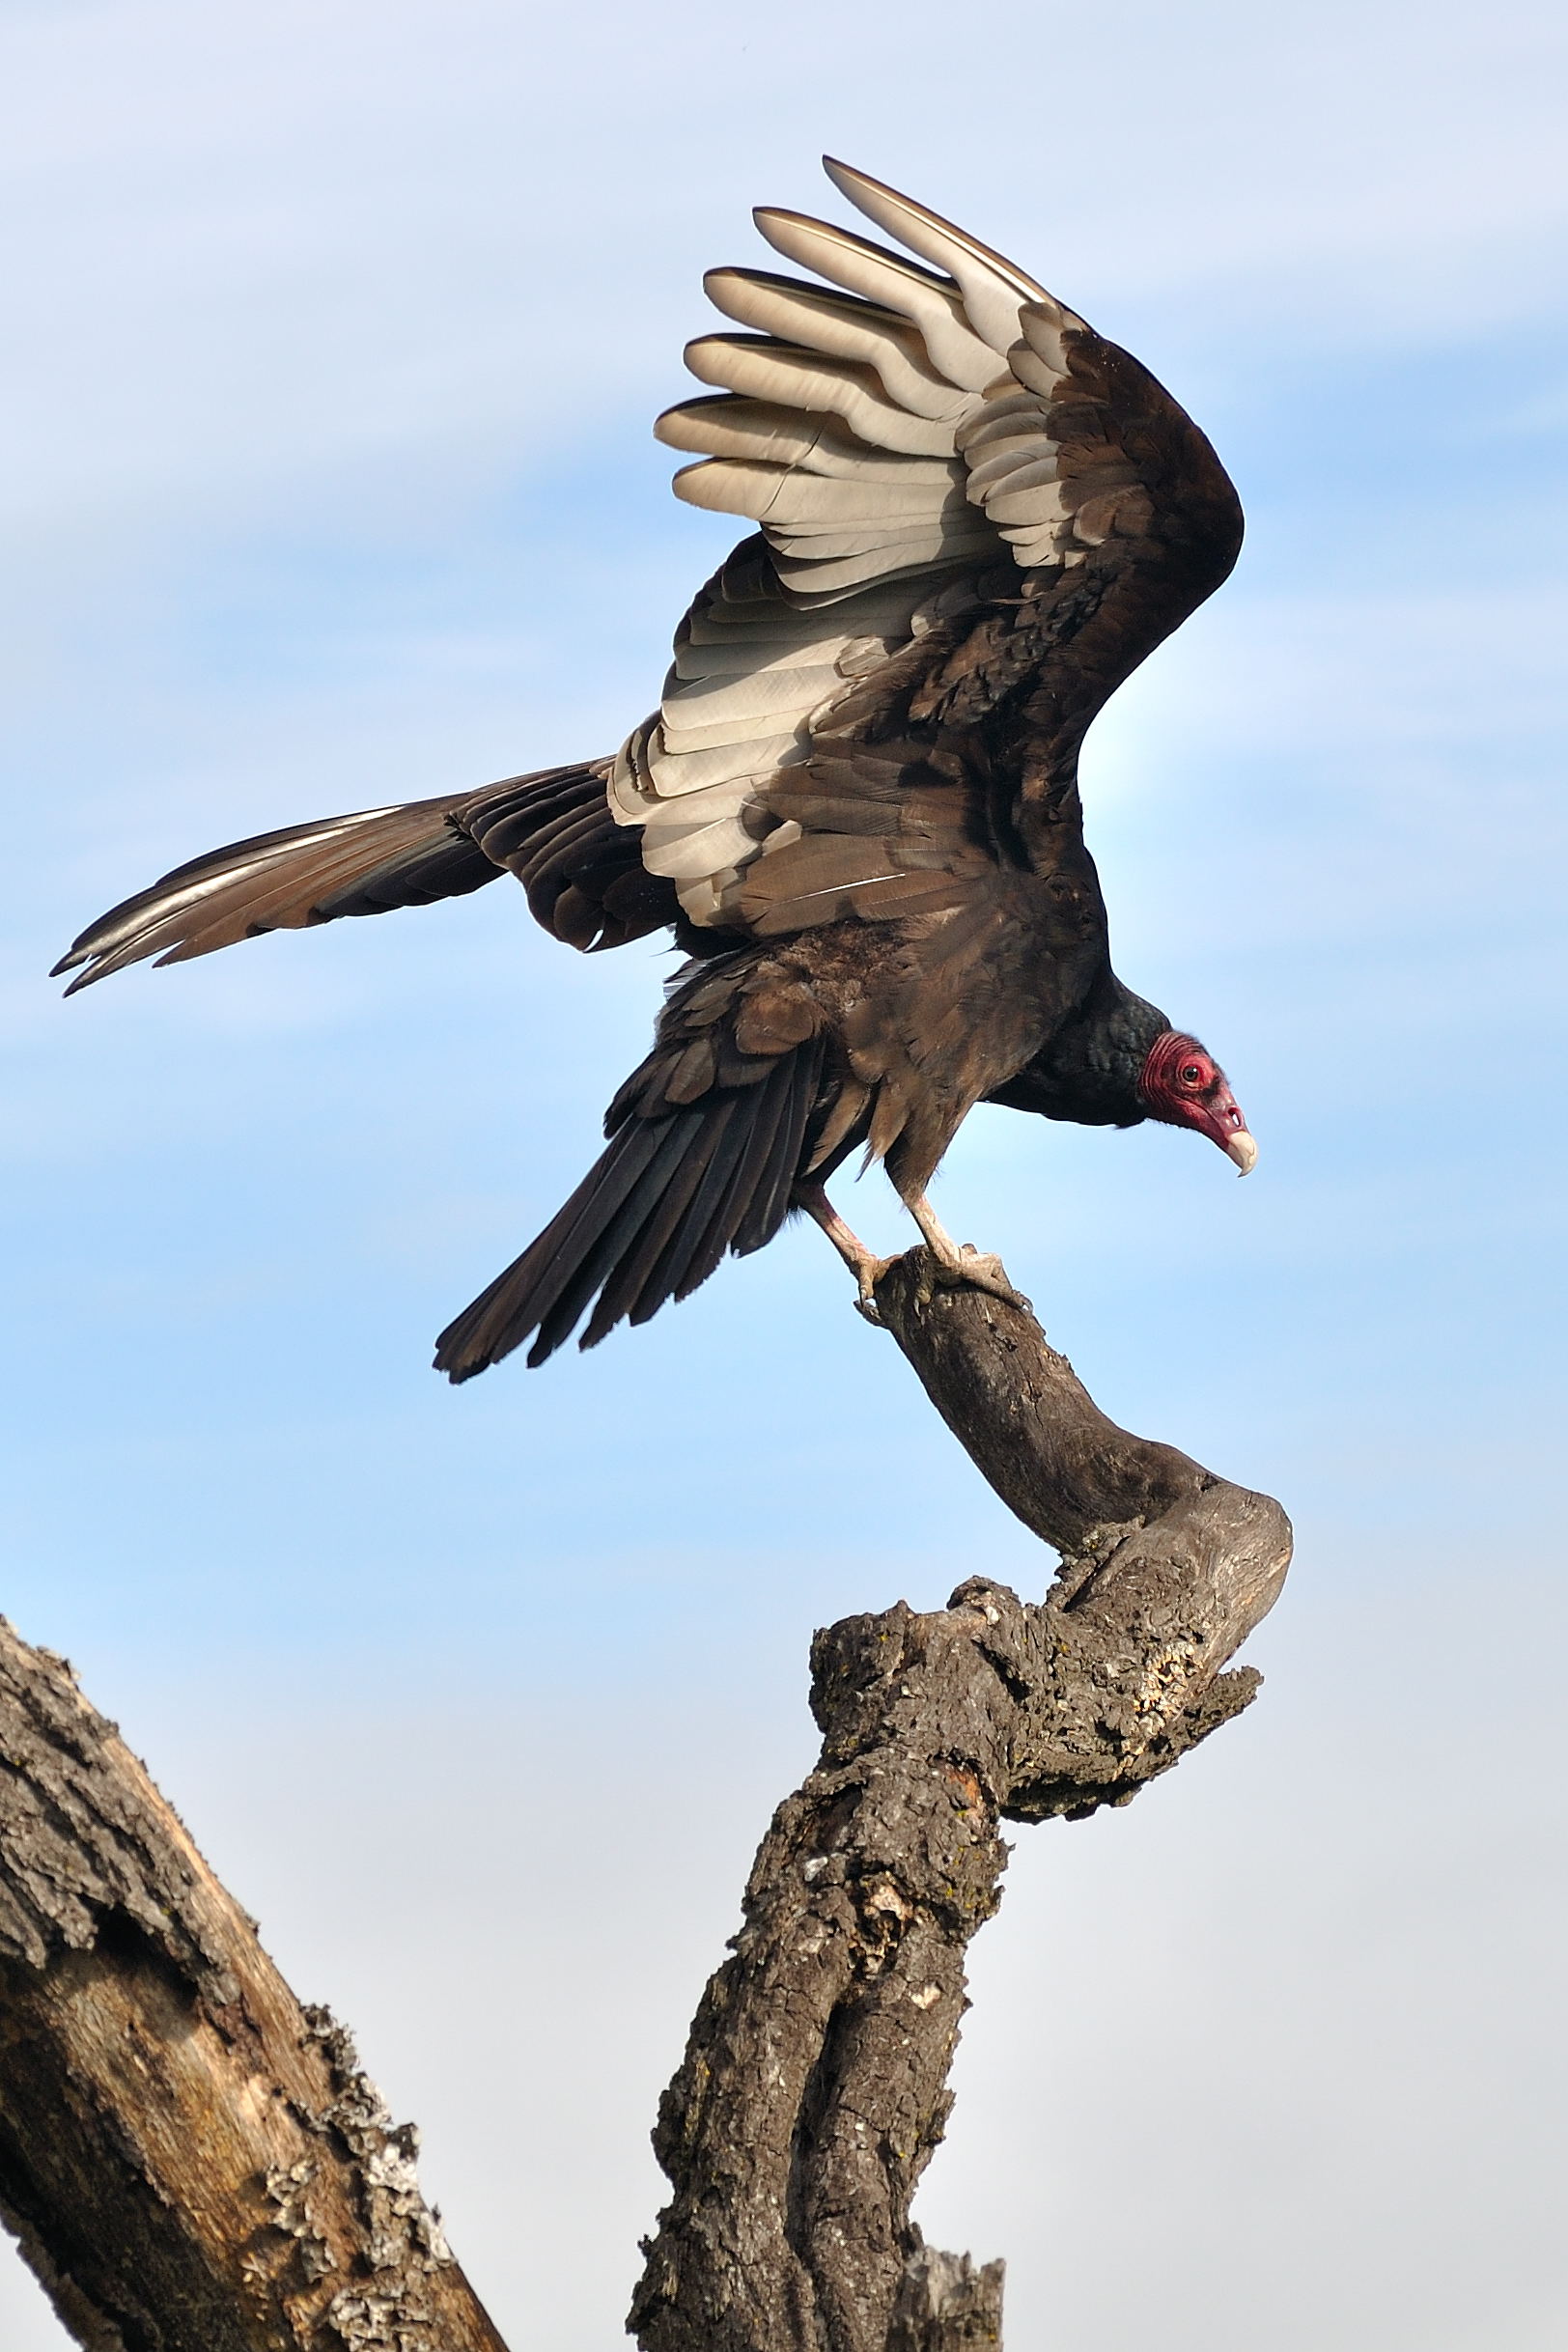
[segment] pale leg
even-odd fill
[[[880,1322],[875,1300],[875,1282],[891,1261],[878,1257],[850,1228],[833,1207],[821,1184],[802,1180],[795,1185],[795,1201],[817,1222],[855,1275],[858,1289],[857,1307],[869,1320]]]
[[[978,1252],[969,1245],[957,1245],[938,1220],[928,1199],[922,1194],[908,1204],[937,1269],[939,1281],[974,1287],[1028,1310],[1029,1303],[1010,1283],[998,1255]]]

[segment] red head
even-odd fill
[[[1257,1161],[1257,1147],[1222,1071],[1203,1047],[1190,1035],[1167,1030],[1157,1037],[1144,1061],[1137,1090],[1153,1117],[1164,1122],[1192,1128],[1207,1135],[1230,1156],[1245,1176]]]

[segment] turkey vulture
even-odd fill
[[[1239,501],[1209,442],[1149,372],[996,253],[882,182],[828,160],[837,189],[915,260],[822,220],[769,207],[754,214],[765,239],[813,279],[732,266],[708,273],[708,295],[743,331],[705,334],[686,347],[686,365],[714,393],[684,401],[658,419],[658,437],[696,459],[674,478],[681,498],[755,522],[682,620],[659,708],[611,757],[262,834],[182,865],[84,931],[57,969],[81,967],[73,990],[148,956],[174,963],[261,933],[457,896],[513,872],[544,927],[582,951],[669,929],[687,960],[670,985],[652,1051],[609,1105],[604,1153],[542,1234],[439,1337],[435,1364],[461,1382],[531,1338],[530,1364],[548,1358],[591,1308],[581,1346],[696,1289],[730,1252],[755,1251],[800,1207],[825,1227],[870,1299],[879,1263],[830,1208],[823,1182],[858,1145],[882,1161],[945,1278],[1005,1288],[999,1264],[951,1243],[925,1191],[963,1118],[981,1100],[1095,1126],[1163,1120],[1208,1135],[1246,1173],[1257,1151],[1222,1072],[1203,1048],[1113,975],[1098,876],[1082,838],[1077,758],[1087,727],[1115,686],[1229,574],[1243,536]]]

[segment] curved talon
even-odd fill
[[[855,1302],[856,1310],[877,1329],[886,1329],[876,1299],[876,1285],[893,1263],[893,1259],[874,1257],[869,1251],[856,1267],[858,1293]]]
[[[998,1255],[979,1252],[972,1244],[957,1245],[938,1220],[929,1202],[923,1195],[909,1204],[926,1246],[927,1260],[936,1280],[947,1286],[970,1285],[1030,1313],[1029,1302],[1011,1285]]]
[[[942,1287],[972,1287],[1032,1314],[1031,1302],[1011,1283],[998,1254],[979,1252],[972,1245],[962,1245],[955,1259],[949,1259],[928,1244],[926,1253],[933,1279]]]

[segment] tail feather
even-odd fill
[[[705,1222],[692,1216],[690,1248],[670,1263],[668,1295],[682,1301],[716,1271],[727,1249],[745,1255],[771,1240],[788,1212],[800,1158],[800,1137],[814,1102],[823,1052],[819,1040],[780,1059],[759,1089],[738,1099],[748,1115],[721,1192],[715,1185]]]
[[[807,1145],[808,1129],[820,1107],[819,1094],[826,1059],[826,1040],[820,1034],[796,1052],[803,1082],[792,1089],[782,1134],[762,1176],[750,1219],[743,1222],[736,1242],[737,1254],[745,1254],[765,1245],[780,1227],[792,1205],[796,1179],[811,1160]]]
[[[645,1274],[634,1286],[628,1320],[645,1324],[666,1300],[684,1301],[716,1270],[727,1250],[736,1247],[740,1223],[755,1189],[757,1153],[776,1148],[778,1121],[770,1115],[771,1105],[797,1081],[799,1074],[786,1066],[772,1068],[755,1088],[716,1097],[712,1113],[713,1142],[704,1138],[692,1155],[699,1171],[686,1209],[656,1251],[649,1249]],[[602,1301],[594,1320],[602,1337],[613,1325]],[[730,1106],[727,1122],[719,1127],[719,1105]],[[591,1345],[594,1326],[584,1342]]]
[[[680,1161],[680,1138],[652,1121],[615,1140],[544,1232],[442,1335],[437,1348],[445,1348],[463,1325],[474,1370],[509,1351],[536,1326],[550,1348],[563,1342],[588,1305],[620,1246],[634,1236],[647,1218],[647,1193],[656,1193]],[[533,1320],[512,1330],[524,1307]]]
[[[644,1262],[646,1228],[664,1189],[677,1174],[691,1138],[678,1127],[667,1129],[660,1122],[654,1125],[653,1149],[646,1169],[606,1225],[589,1224],[581,1233],[579,1256],[560,1255],[543,1270],[545,1293],[554,1290],[553,1303],[538,1319],[538,1338],[527,1360],[538,1365],[564,1343],[600,1288],[624,1264],[636,1269]],[[509,1325],[506,1346],[514,1346]]]
[[[715,1171],[733,1168],[737,1146],[736,1105],[727,1099],[717,1106],[691,1146],[684,1150],[663,1193],[638,1234],[636,1251],[627,1253],[604,1283],[584,1336],[584,1345],[597,1344],[623,1317],[633,1323],[648,1320],[665,1299],[679,1296],[679,1277],[690,1256],[693,1230],[705,1234],[711,1206],[707,1198]]]
[[[525,1251],[439,1335],[434,1361],[455,1383],[466,1380],[532,1338],[527,1361],[537,1366],[564,1343],[593,1302],[579,1346],[593,1347],[623,1320],[645,1323],[664,1302],[688,1296],[716,1270],[727,1250],[743,1255],[771,1240],[788,1213],[825,1063],[821,1038],[780,1054],[755,1083],[714,1090],[697,1104],[624,1120],[588,1176]]]

